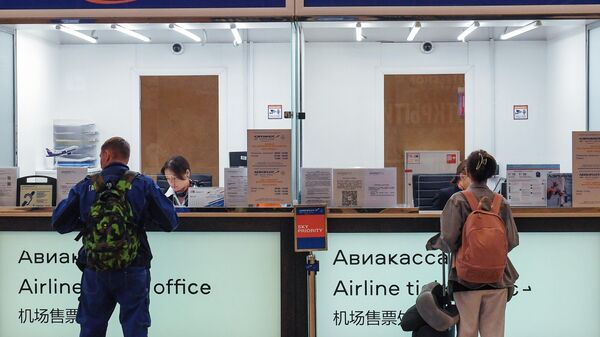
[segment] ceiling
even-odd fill
[[[304,33],[305,42],[355,42],[355,21],[345,21],[343,22],[301,22]],[[258,23],[246,23],[236,23],[243,41],[259,43],[289,42],[292,35],[292,24],[288,22]],[[361,23],[366,42],[405,42],[414,21],[371,21]],[[429,41],[436,42],[457,41],[457,36],[474,22],[466,19],[465,21],[420,21],[422,27],[414,41]],[[541,20],[542,26],[512,39],[517,40],[544,41],[566,30],[581,28],[594,20]],[[97,38],[98,44],[141,44],[146,43],[111,29],[110,24],[78,24],[66,26],[82,33]],[[151,38],[151,43],[161,44],[178,42],[195,43],[190,39],[169,28],[167,23],[120,24],[121,25]],[[467,37],[467,41],[486,41],[490,39],[498,40],[501,34],[529,24],[532,20],[485,20],[479,21],[480,27]],[[206,39],[203,43],[232,43],[233,39],[229,23],[178,23],[178,25]],[[4,26],[5,29],[10,29],[36,32],[59,44],[87,44],[87,42],[57,30],[55,25],[45,24],[27,24],[23,25]]]

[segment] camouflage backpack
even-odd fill
[[[86,227],[82,233],[83,239],[83,245],[87,260],[87,266],[99,271],[118,270],[124,269],[132,263],[136,257],[140,243],[137,226],[134,222],[132,207],[126,197],[127,192],[131,189],[133,180],[139,174],[128,170],[115,184],[105,183],[101,174],[96,174],[91,177],[93,187],[96,193],[96,198],[91,207]]]

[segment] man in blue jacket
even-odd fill
[[[172,231],[177,227],[178,221],[173,205],[160,191],[158,187],[149,177],[138,174],[131,181],[130,188],[125,195],[130,205],[133,221],[139,240],[139,247],[135,256],[126,268],[118,270],[99,270],[88,262],[85,248],[80,249],[77,264],[83,271],[77,321],[81,327],[80,337],[106,337],[107,324],[118,302],[120,306],[119,320],[125,337],[147,337],[150,324],[149,301],[151,252],[146,233],[148,227],[158,227],[165,231]],[[129,172],[128,164],[130,153],[129,143],[124,138],[114,137],[109,139],[102,145],[100,157],[102,171],[99,177],[87,177],[71,189],[68,198],[62,201],[55,209],[52,218],[52,224],[55,230],[62,234],[74,231],[84,232],[84,228],[89,228],[90,211],[96,200],[95,181],[101,179],[105,185],[116,184]]]

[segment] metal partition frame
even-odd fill
[[[600,104],[597,105],[595,111],[597,115],[598,125],[591,125],[591,117],[592,113],[590,103],[590,99],[593,95],[590,81],[591,73],[590,74],[591,66],[592,61],[595,67],[593,68],[600,72],[600,60],[592,58],[590,54],[590,43],[592,42],[590,39],[590,33],[592,30],[600,32],[600,21],[587,25],[586,30],[586,76],[587,100],[586,105],[587,112],[586,129],[589,131],[600,131]],[[599,77],[597,81],[600,82],[600,75]],[[596,47],[596,48],[600,49],[600,46]]]
[[[7,36],[10,39],[7,41],[8,49],[3,46],[0,49],[4,54],[9,55],[6,65],[7,74],[0,74],[0,81],[7,81],[7,90],[6,95],[11,98],[0,100],[7,107],[5,116],[2,112],[0,127],[0,133],[2,136],[0,143],[2,146],[2,157],[0,157],[0,166],[17,166],[16,151],[16,84],[16,54],[16,40],[14,34],[14,30],[2,27],[0,27],[0,34]]]

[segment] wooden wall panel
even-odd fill
[[[464,74],[437,74],[435,75],[385,75],[384,82],[384,108],[385,132],[384,139],[385,167],[398,167],[398,202],[403,204],[404,196],[404,150],[461,150],[461,158],[464,157],[464,116],[458,116],[458,91],[464,89]]]
[[[142,76],[140,80],[141,94],[141,153],[142,172],[148,174],[158,174],[165,161],[171,156],[177,154],[182,155],[188,159],[193,173],[208,173],[212,175],[214,187],[219,185],[219,135],[218,76],[213,75],[208,76]]]

